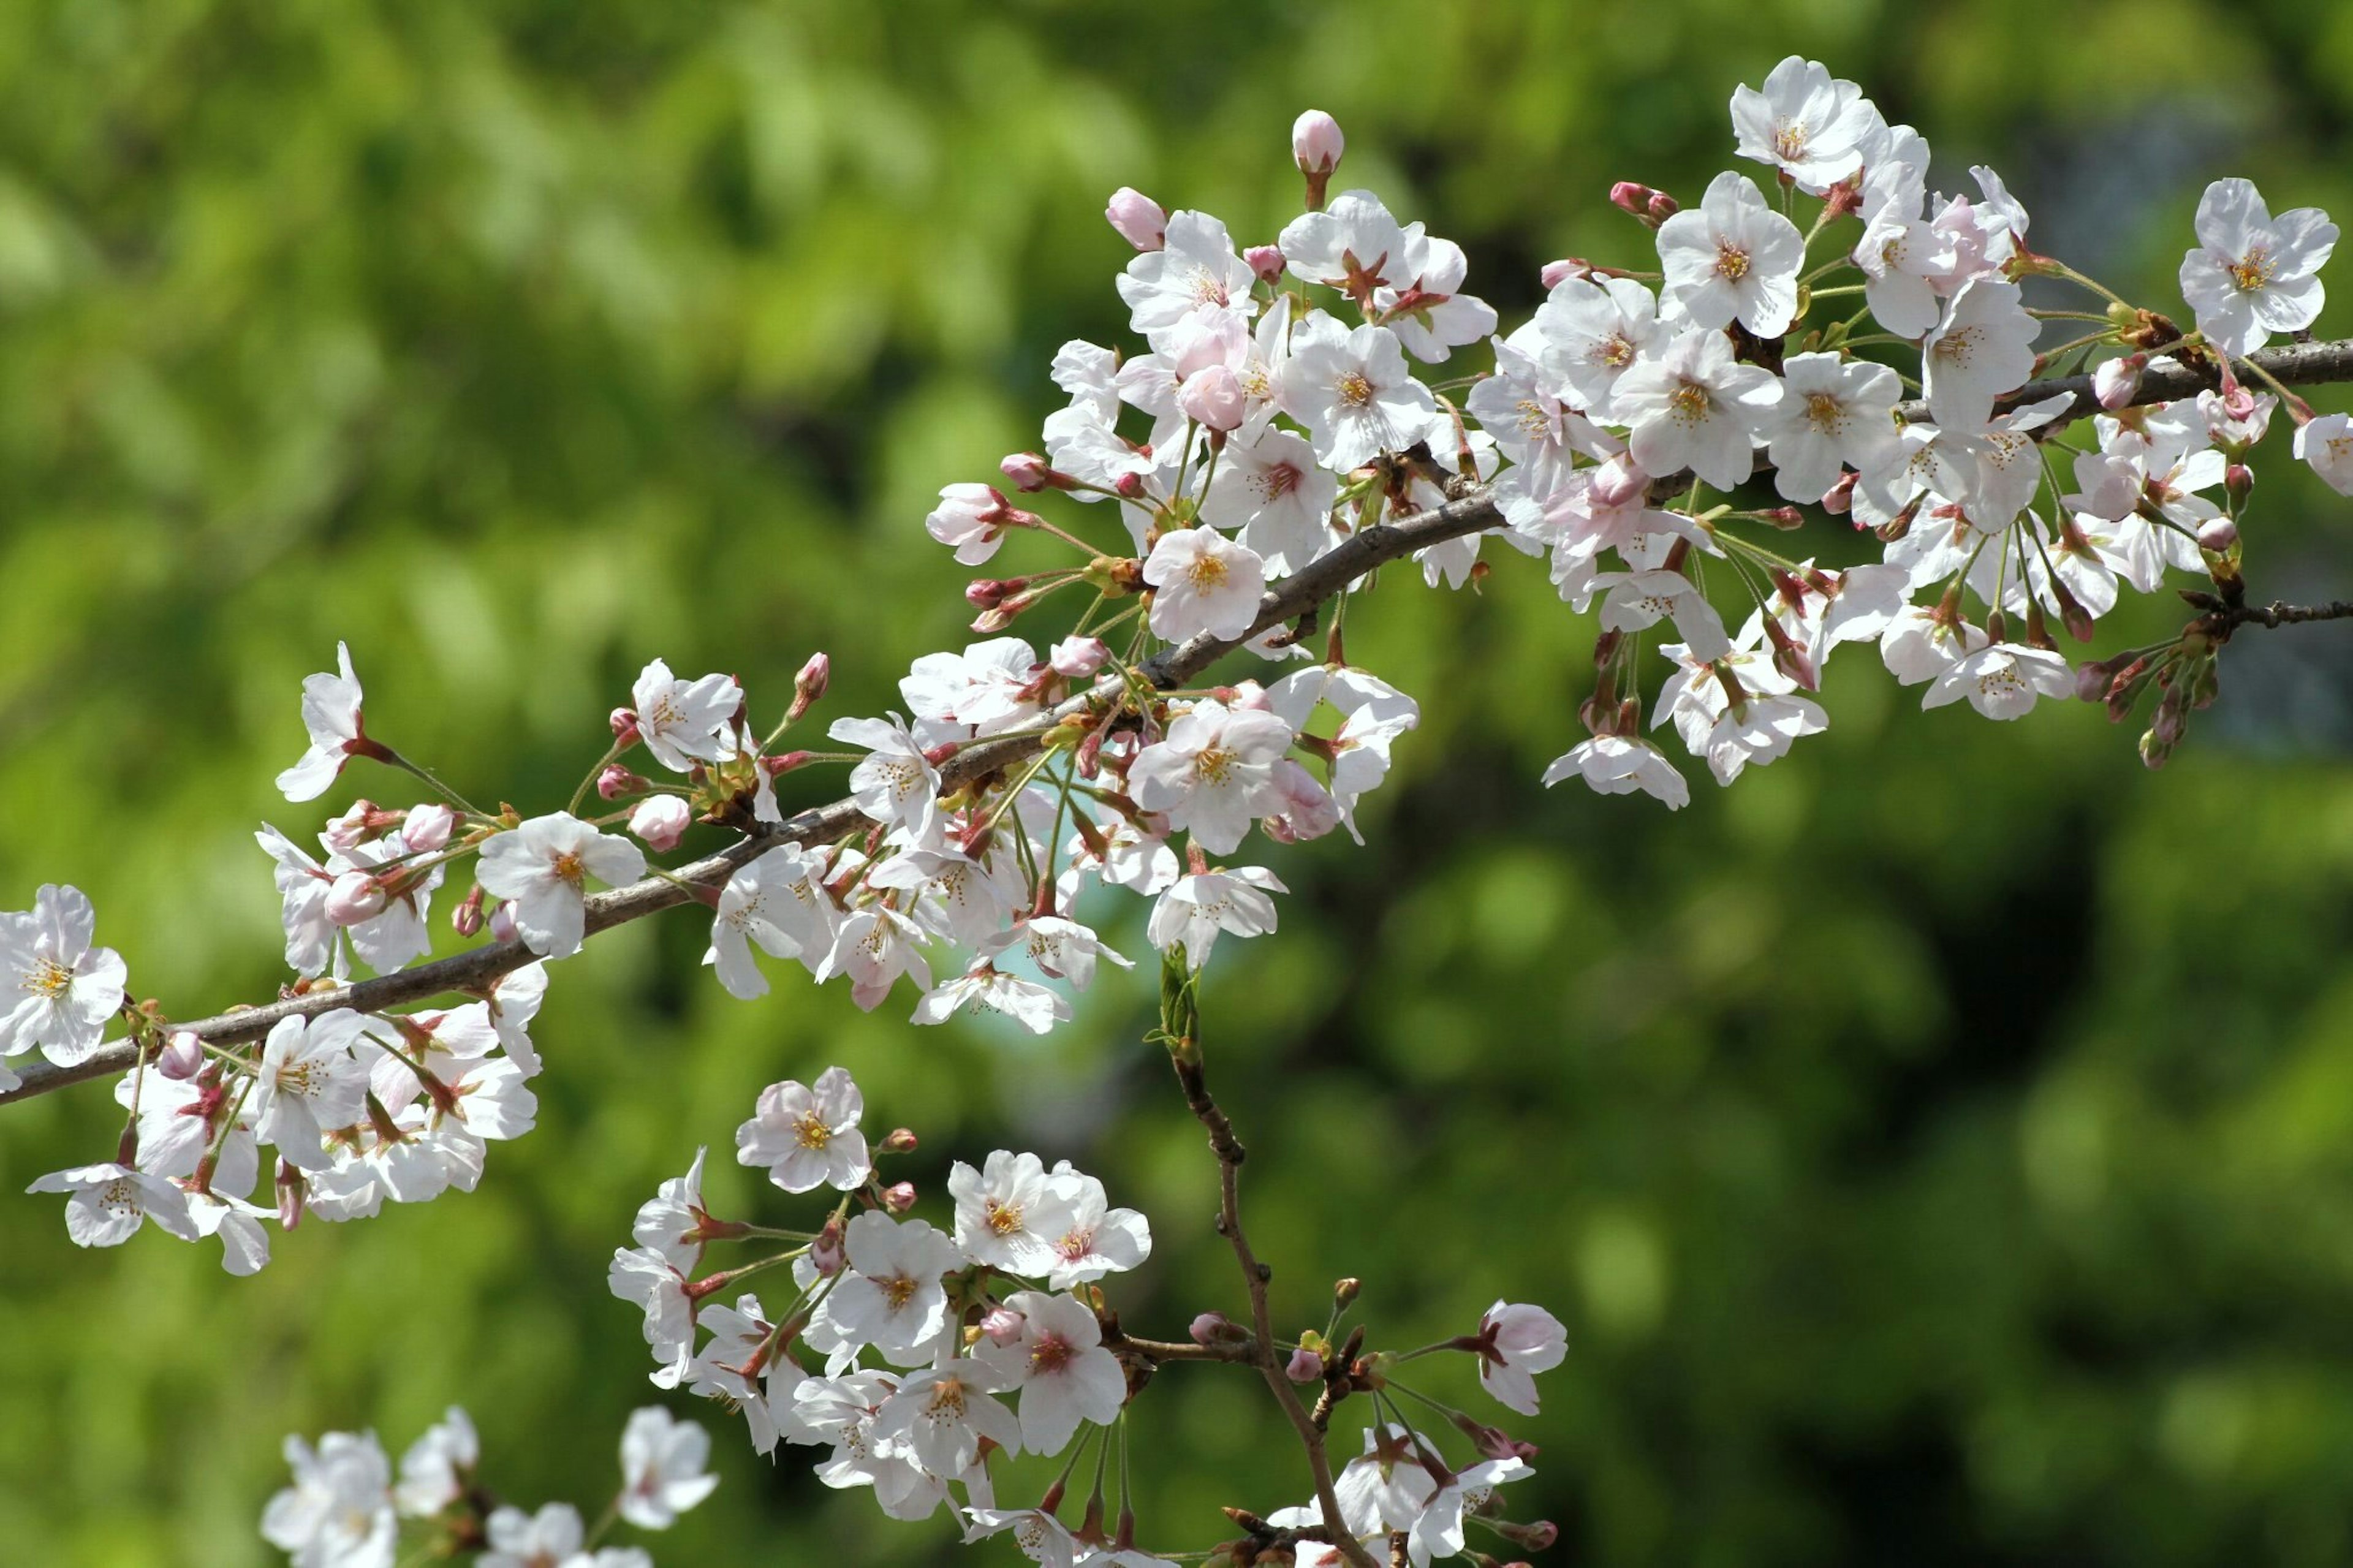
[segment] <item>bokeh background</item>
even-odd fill
[[[1266,238],[1296,206],[1286,127],[1309,104],[1341,117],[1355,183],[1470,247],[1474,288],[1520,320],[1548,257],[1640,258],[1647,237],[1602,200],[1620,177],[1693,191],[1732,158],[1725,100],[1792,49],[1824,59],[1933,139],[1944,189],[1989,161],[2033,210],[2035,242],[2162,306],[2204,182],[2244,173],[2281,206],[2353,210],[2353,9],[2292,0],[2027,0],[1105,5],[1034,0],[22,0],[0,26],[0,906],[52,879],[88,889],[139,990],[187,1016],[272,991],[276,905],[253,827],[316,828],[269,784],[300,748],[296,683],[351,641],[377,731],[483,795],[557,805],[644,658],[734,670],[773,706],[809,650],[833,653],[837,713],[879,711],[911,656],[962,641],[956,572],[919,530],[932,492],[1034,442],[1056,344],[1122,331],[1102,198],[1123,182]],[[1328,1280],[1357,1273],[1376,1337],[1403,1346],[1462,1330],[1498,1294],[1548,1302],[1569,1324],[1573,1353],[1546,1386],[1539,1478],[1512,1500],[1561,1524],[1560,1561],[1610,1565],[2342,1563],[2353,1552],[2353,628],[2249,634],[2176,763],[2147,774],[2126,731],[2072,704],[2009,727],[1917,706],[1854,653],[1830,674],[1831,733],[1682,813],[1535,784],[1575,730],[1589,630],[1510,562],[1477,595],[1385,580],[1352,619],[1351,651],[1421,697],[1428,718],[1367,813],[1369,838],[1271,854],[1293,888],[1279,939],[1223,950],[1207,996],[1216,1077],[1250,1145],[1250,1206],[1286,1327],[1320,1324]],[[395,1453],[452,1400],[470,1405],[505,1495],[602,1503],[625,1412],[649,1398],[636,1318],[603,1284],[635,1205],[708,1141],[722,1212],[800,1213],[726,1161],[731,1131],[765,1082],[850,1065],[880,1125],[921,1130],[920,1179],[1002,1142],[1073,1157],[1155,1218],[1158,1253],[1123,1297],[1132,1326],[1166,1332],[1239,1295],[1211,1232],[1212,1170],[1148,1047],[1148,983],[1103,984],[1053,1041],[859,1015],[839,986],[733,1005],[698,970],[700,923],[683,916],[617,932],[556,973],[537,1133],[496,1150],[480,1192],[290,1237],[255,1281],[152,1234],[113,1253],[72,1249],[51,1198],[0,1201],[0,1557],[39,1564],[252,1564],[284,1433],[373,1426]],[[1198,1548],[1226,1533],[1215,1504],[1274,1505],[1305,1491],[1282,1424],[1240,1380],[1178,1367],[1138,1407],[1150,1542]],[[723,1489],[655,1550],[665,1563],[926,1563],[958,1552],[944,1522],[909,1528],[751,1455],[731,1416],[676,1402],[716,1428]],[[2247,534],[2258,594],[2342,595],[2353,573],[2353,510],[2290,468],[2279,437]],[[0,1113],[0,1187],[111,1149],[113,1109],[97,1087]],[[2104,647],[2166,624],[2147,604]]]

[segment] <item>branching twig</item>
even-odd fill
[[[1249,633],[1240,638],[1196,637],[1147,661],[1138,671],[1158,689],[1183,686],[1250,637],[1304,616],[1381,565],[1439,543],[1498,527],[1504,520],[1482,488],[1430,511],[1360,530],[1331,552],[1271,588]],[[479,993],[535,956],[518,942],[488,945],[390,974],[177,1025],[218,1046],[261,1038],[279,1019],[346,1007],[374,1012],[458,993]],[[828,843],[868,820],[845,798],[762,827],[723,850],[670,873],[586,900],[586,931],[592,934],[689,901],[691,886],[718,886],[738,868],[777,843]],[[1121,682],[1108,679],[1021,731],[968,744],[941,770],[950,789],[984,777],[1033,754],[1043,734],[1064,718],[1101,709],[1121,696]],[[2257,352],[2247,360],[2286,385],[2353,381],[2353,339],[2284,345]],[[128,1069],[138,1058],[134,1042],[112,1041],[71,1067],[37,1061],[21,1068],[21,1087],[0,1094],[0,1105]],[[2189,395],[2213,384],[2213,374],[2191,366],[2150,366],[2135,397],[2142,405]],[[2343,604],[2304,609],[2278,605],[2232,611],[2232,625],[2281,626],[2353,616]],[[2033,382],[2003,401],[2014,405],[2064,393],[2077,398],[2073,416],[2095,410],[2088,375]],[[1907,404],[1898,413],[1925,419],[1926,405]]]

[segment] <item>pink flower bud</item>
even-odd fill
[[[1589,277],[1592,269],[1590,263],[1580,258],[1567,258],[1546,264],[1540,270],[1540,280],[1543,287],[1548,291],[1568,279]]]
[[[1607,509],[1630,505],[1647,494],[1651,478],[1635,465],[1630,455],[1620,455],[1595,468],[1590,494],[1595,503]]]
[[[1247,412],[1246,396],[1239,378],[1224,365],[1214,365],[1189,377],[1180,387],[1177,400],[1181,411],[1213,431],[1229,432],[1240,426]]]
[[[691,811],[684,800],[675,795],[660,795],[649,797],[637,805],[628,820],[628,830],[658,853],[674,849],[691,821]]]
[[[632,710],[626,708],[615,708],[608,716],[608,725],[617,742],[624,747],[636,743],[638,738],[638,716]]]
[[[2226,493],[2236,506],[2243,506],[2252,493],[2254,479],[2252,468],[2242,462],[2232,462],[2226,467],[2225,480]]]
[[[2087,661],[2076,666],[2074,694],[2080,700],[2095,703],[2105,701],[2116,672],[2106,661]]]
[[[649,786],[648,781],[624,765],[614,763],[607,766],[599,773],[596,788],[600,798],[612,801],[644,792]]]
[[[1860,475],[1852,469],[1841,473],[1841,477],[1821,498],[1820,504],[1825,512],[1834,515],[1847,515],[1852,510],[1852,499]]]
[[[1023,493],[1037,493],[1050,488],[1060,488],[1054,483],[1059,475],[1039,454],[1024,452],[1008,456],[1000,462],[1000,472]]]
[[[774,778],[807,764],[813,758],[813,753],[806,750],[797,750],[786,752],[761,758],[761,766]]]
[[[820,1276],[830,1277],[839,1274],[847,1263],[841,1226],[835,1223],[829,1223],[812,1243],[807,1256],[809,1261]]]
[[[1188,1332],[1195,1342],[1208,1348],[1247,1342],[1250,1337],[1250,1331],[1234,1322],[1220,1312],[1208,1311],[1198,1315],[1191,1322]]]
[[[165,1078],[176,1081],[185,1081],[195,1077],[205,1064],[201,1038],[192,1031],[181,1030],[173,1033],[156,1058],[157,1070]]]
[[[277,1216],[281,1228],[290,1232],[298,1226],[304,1213],[307,1192],[307,1179],[301,1170],[281,1157],[277,1163],[275,1179]]]
[[[1026,1320],[1022,1314],[1008,1307],[998,1306],[987,1312],[977,1323],[978,1333],[998,1346],[1014,1343],[1021,1338],[1026,1326]]]
[[[2217,553],[2225,553],[2237,543],[2240,536],[2236,522],[2229,516],[2219,516],[2203,522],[2197,531],[2197,540],[2201,550]]]
[[[327,822],[321,837],[330,849],[338,853],[346,853],[375,837],[371,819],[377,814],[377,807],[370,800],[361,799],[353,804],[344,814]]]
[[[341,874],[332,886],[324,907],[327,917],[336,926],[347,928],[357,926],[381,913],[388,902],[387,895],[371,872],[353,870]]]
[[[1679,204],[1665,193],[1635,182],[1619,182],[1610,188],[1609,201],[1632,216],[1654,230],[1680,209]]]
[[[1325,111],[1310,110],[1298,116],[1293,128],[1293,147],[1295,162],[1303,174],[1327,176],[1335,169],[1345,152],[1345,139],[1336,121]]]
[[[2139,389],[2147,361],[2147,355],[2137,353],[2106,361],[2095,369],[2093,378],[2094,396],[2101,407],[2111,412],[2132,405]]]
[[[1304,1384],[1321,1381],[1324,1374],[1324,1364],[1321,1356],[1302,1345],[1294,1349],[1286,1366],[1286,1375],[1291,1382]]]
[[[1097,673],[1108,659],[1109,650],[1100,638],[1084,636],[1072,636],[1056,644],[1050,653],[1050,662],[1055,672],[1068,679],[1087,679]]]
[[[1122,186],[1111,196],[1104,214],[1111,226],[1140,252],[1160,251],[1166,243],[1166,212],[1156,203],[1131,187]]]
[[[402,838],[411,850],[430,853],[441,849],[448,844],[456,825],[456,813],[446,805],[429,804],[410,809],[403,825]]]
[[[795,677],[795,697],[787,710],[786,723],[796,722],[824,696],[829,686],[830,662],[828,655],[821,651],[811,655]]]
[[[910,1129],[902,1127],[895,1129],[882,1139],[877,1146],[878,1152],[895,1154],[913,1152],[918,1146],[918,1136]]]
[[[508,942],[515,941],[518,935],[511,905],[502,902],[491,912],[489,922],[490,931],[495,941]]]
[[[478,883],[470,889],[467,896],[455,910],[452,916],[452,927],[460,937],[470,938],[480,933],[485,924],[482,906],[484,894]]]
[[[1278,285],[1286,267],[1285,258],[1278,246],[1270,244],[1247,247],[1243,253],[1243,258],[1260,280],[1271,287]]]
[[[908,1212],[917,1201],[917,1190],[913,1183],[902,1182],[886,1188],[882,1194],[882,1205],[891,1214],[899,1215]]]

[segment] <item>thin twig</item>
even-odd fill
[[[1245,637],[1221,639],[1203,634],[1145,662],[1137,672],[1160,690],[1183,686],[1250,637],[1302,618],[1381,565],[1441,542],[1499,527],[1504,519],[1482,487],[1430,511],[1359,530],[1334,550],[1272,586]],[[495,943],[389,974],[176,1025],[217,1046],[259,1040],[279,1019],[349,1006],[370,1013],[458,993],[478,993],[535,957],[518,942]],[[591,935],[689,901],[691,887],[719,886],[742,865],[780,843],[828,843],[867,821],[850,799],[841,799],[758,828],[724,850],[671,872],[586,900],[586,930]],[[1016,763],[1033,752],[1044,733],[1065,717],[1100,710],[1121,696],[1121,682],[1106,679],[1021,731],[968,744],[942,768],[944,784],[951,790]],[[2353,381],[2353,339],[2265,348],[2246,360],[2287,385]],[[112,1041],[71,1067],[35,1061],[21,1068],[21,1086],[0,1094],[1,1105],[129,1069],[139,1058],[134,1041]],[[2187,365],[2150,365],[2134,398],[2142,405],[2190,395],[2215,384],[2213,373]],[[2075,398],[2070,417],[2096,410],[2089,376],[2074,376],[2031,383],[2002,401],[2015,406],[2064,393]],[[2276,605],[2235,615],[2233,623],[2273,626],[2342,617],[2348,613],[2339,605],[2304,609]],[[1925,404],[1905,404],[1897,411],[1909,418],[1926,418]],[[1681,476],[1665,476],[1660,484],[1679,485]]]

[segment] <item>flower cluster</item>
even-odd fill
[[[596,1545],[617,1520],[648,1531],[665,1530],[716,1489],[718,1477],[706,1473],[709,1434],[654,1405],[634,1412],[619,1444],[623,1484],[602,1521],[590,1529],[572,1503],[552,1502],[533,1512],[501,1502],[477,1478],[480,1446],[467,1412],[454,1406],[405,1452],[396,1479],[374,1433],[329,1432],[313,1447],[297,1435],[287,1437],[284,1449],[293,1483],[270,1499],[259,1525],[264,1540],[288,1552],[295,1568],[394,1568],[396,1563],[472,1553],[477,1568],[652,1568],[652,1558],[642,1548]],[[415,1556],[400,1555],[405,1527]]]
[[[638,1211],[633,1247],[616,1249],[608,1280],[615,1295],[640,1308],[659,1387],[685,1387],[739,1411],[760,1454],[790,1443],[821,1449],[815,1473],[830,1488],[869,1488],[886,1515],[916,1521],[949,1506],[969,1541],[1010,1531],[1038,1562],[1130,1564],[1163,1561],[1135,1549],[1132,1510],[1106,1529],[1101,1485],[1075,1533],[1057,1515],[1065,1483],[1057,1481],[1033,1507],[1001,1506],[993,1462],[1128,1441],[1122,1415],[1158,1364],[1181,1359],[1256,1365],[1280,1352],[1292,1380],[1370,1394],[1377,1410],[1397,1415],[1398,1363],[1441,1350],[1475,1354],[1485,1390],[1513,1411],[1536,1413],[1535,1374],[1559,1364],[1566,1350],[1562,1325],[1540,1309],[1498,1302],[1472,1333],[1399,1357],[1361,1354],[1362,1331],[1335,1350],[1338,1310],[1324,1331],[1261,1352],[1250,1331],[1213,1312],[1201,1315],[1186,1342],[1162,1344],[1125,1334],[1098,1282],[1142,1265],[1153,1247],[1145,1216],[1111,1204],[1102,1183],[1063,1163],[999,1149],[977,1167],[955,1162],[946,1184],[954,1210],[944,1229],[911,1214],[920,1198],[912,1183],[883,1183],[873,1157],[913,1150],[916,1138],[903,1128],[871,1146],[860,1130],[864,1100],[850,1076],[837,1066],[814,1081],[771,1085],[736,1134],[737,1158],[787,1193],[838,1193],[818,1229],[797,1232],[715,1216],[703,1200],[703,1153]],[[1474,1439],[1481,1457],[1451,1469],[1432,1439],[1401,1418],[1366,1434],[1366,1457],[1348,1465],[1339,1489],[1350,1530],[1367,1542],[1408,1531],[1416,1563],[1463,1552],[1465,1520],[1493,1515],[1493,1488],[1526,1474],[1531,1447],[1417,1394]],[[721,1300],[752,1274],[783,1268],[793,1281],[788,1305],[772,1313],[753,1292]],[[717,1243],[765,1243],[768,1255],[708,1270],[707,1251]],[[1318,1519],[1275,1514],[1267,1528],[1317,1527]],[[1542,1527],[1514,1525],[1489,1519],[1514,1540]]]

